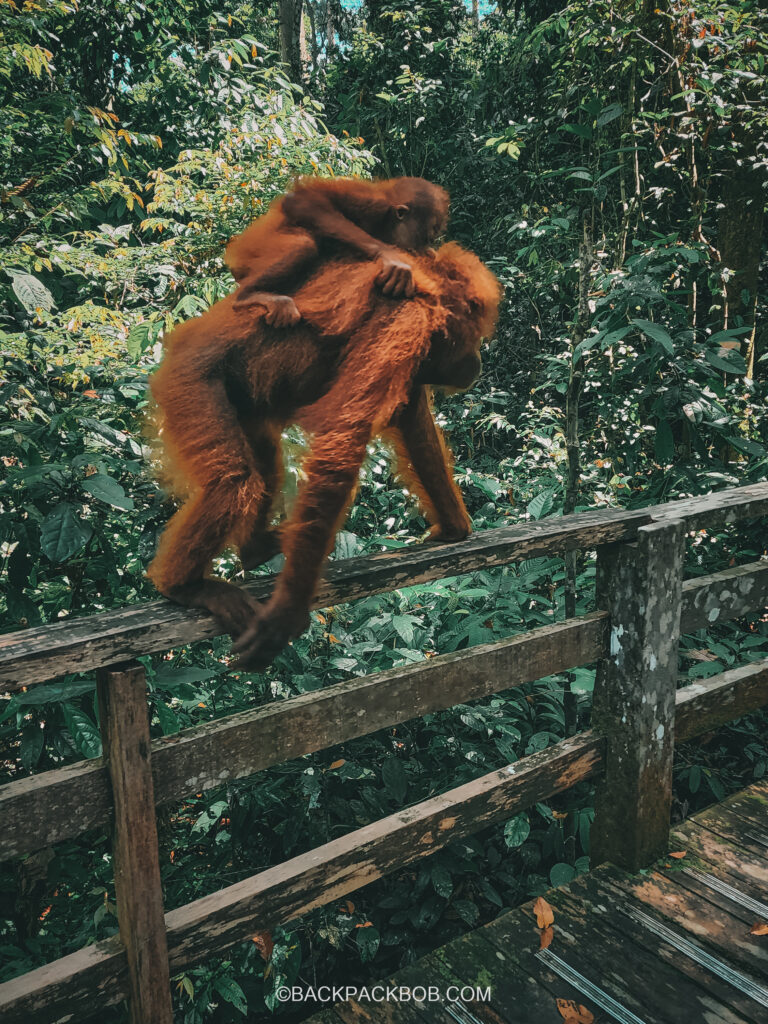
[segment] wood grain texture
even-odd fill
[[[633,871],[645,866],[665,852],[668,836],[672,790],[672,769],[685,525],[680,521],[670,520],[639,529],[637,543],[601,550],[598,560],[598,594],[605,597],[611,617],[610,655],[599,664],[595,685],[592,721],[597,732],[606,737],[606,771],[596,789],[595,816],[589,849],[594,865],[608,861]]]
[[[714,624],[758,612],[768,605],[768,559],[733,567],[717,573],[688,580],[683,582],[681,624],[680,629],[683,634],[710,627]]]
[[[757,662],[730,670],[702,681],[694,681],[676,692],[675,742],[685,741],[717,728],[725,723],[756,710],[768,703],[768,658]]]
[[[456,840],[502,820],[599,772],[601,765],[601,741],[591,733],[583,733],[497,771],[383,819],[167,914],[166,919],[172,972],[217,952],[222,952],[259,930],[267,929],[333,901]]]
[[[671,518],[684,520],[688,529],[719,525],[768,514],[768,484],[758,484],[635,511],[601,510],[475,534],[458,544],[417,545],[403,550],[330,564],[312,607],[325,607],[402,587],[505,564],[526,558],[632,540],[642,525]],[[9,692],[65,674],[85,671],[216,635],[219,631],[209,614],[175,606],[166,601],[156,601],[77,620],[70,620],[0,636],[0,690]],[[264,599],[272,589],[273,577],[255,579],[247,588],[255,598]]]
[[[173,1024],[173,1017],[155,812],[155,803],[150,760],[149,720],[144,668],[136,663],[98,671],[97,684],[103,747],[110,778],[114,807],[113,857],[117,910],[121,941],[126,951],[129,987],[129,1015],[131,1024]]]
[[[598,613],[537,629],[509,639],[434,658],[422,663],[353,679],[320,690],[202,725],[152,742],[152,762],[156,803],[161,804],[219,785],[226,780],[243,777],[278,763],[416,717],[598,659],[606,650],[607,613]],[[0,861],[76,835],[111,818],[111,799],[104,767],[95,759],[0,787],[0,817],[6,826],[0,836]],[[45,786],[50,775],[52,788]]]
[[[597,614],[534,630],[508,640],[438,657],[426,663],[353,680],[289,701],[232,716],[152,742],[156,800],[160,804],[203,790],[323,746],[305,747],[303,729],[308,720],[316,730],[322,728],[322,713],[328,713],[328,745],[501,689],[593,661],[607,652]],[[0,862],[111,822],[111,801],[104,764],[96,758],[0,786],[0,818],[6,826],[0,836]],[[723,622],[757,610],[768,603],[768,563],[760,561],[683,582],[681,632],[691,632],[713,621]],[[685,740],[767,703],[761,679],[734,677],[734,694],[728,695],[730,672],[721,679],[693,685],[678,693],[678,737]],[[696,715],[711,707],[713,716],[695,727]],[[369,715],[364,706],[368,695],[376,706]],[[701,696],[694,711],[694,692]],[[338,718],[344,719],[340,735]]]
[[[127,960],[125,951],[117,935],[109,939],[88,946],[0,985],[0,1021],[4,1024],[46,1024],[63,1020],[79,1022],[94,1013],[94,1007],[103,1008],[118,1002],[127,997],[129,990]]]
[[[331,902],[458,839],[508,817],[601,771],[601,743],[592,733],[585,733],[360,829],[165,915],[172,970],[176,971],[224,950],[261,929],[269,928]],[[0,985],[0,1018],[4,1024],[57,1021],[71,1013],[77,1021],[96,1008],[124,999],[130,992],[126,953],[116,936]],[[165,1016],[146,1017],[144,1022],[164,1022]]]

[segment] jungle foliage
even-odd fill
[[[507,286],[498,339],[485,351],[485,374],[468,393],[438,402],[457,459],[457,474],[477,530],[594,506],[634,507],[764,479],[768,462],[768,356],[763,215],[768,177],[767,17],[760,2],[609,0],[501,3],[474,22],[469,5],[449,0],[379,0],[365,4],[305,0],[304,30],[285,35],[289,3],[108,0],[1,0],[0,5],[0,463],[0,628],[6,631],[153,598],[144,571],[171,507],[153,477],[143,433],[147,377],[159,360],[163,333],[232,290],[222,247],[299,174],[420,174],[442,183],[452,193],[451,235],[480,253]],[[573,690],[579,727],[588,721],[593,670],[579,669],[280,766],[174,807],[160,822],[167,909],[555,742],[566,730],[566,681]],[[193,1024],[280,1012],[275,989],[294,980],[380,977],[504,908],[587,869],[591,794],[586,787],[442,852],[416,867],[175,978],[178,1019]],[[347,678],[503,637],[566,615],[566,567],[561,559],[535,559],[507,568],[416,587],[313,614],[312,627],[263,674],[229,672],[227,637],[145,659],[151,684],[153,734],[164,734]],[[55,847],[43,881],[29,891],[34,863],[0,867],[0,980],[117,931],[108,838],[96,834]],[[71,676],[0,701],[2,779],[15,779],[101,753],[93,677]],[[753,716],[677,752],[676,804],[679,815],[767,772],[766,716]],[[392,476],[388,451],[374,445],[359,497],[337,542],[336,558],[400,546],[419,538],[426,524]],[[768,622],[757,618],[683,638],[680,679],[706,676],[768,654]],[[696,575],[761,557],[765,535],[750,526],[692,537],[687,571]],[[592,608],[594,565],[586,553],[575,564],[578,613]],[[301,437],[288,433],[288,501],[300,475]],[[219,571],[237,576],[235,556],[224,556]],[[578,457],[565,446],[569,428],[578,432]]]

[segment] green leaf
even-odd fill
[[[232,979],[225,976],[221,976],[213,980],[213,987],[225,1002],[229,1003],[243,1015],[247,1015],[248,1009],[247,1001],[244,992],[238,983]]]
[[[92,758],[100,756],[102,752],[102,745],[99,730],[87,714],[80,709],[69,704],[63,704],[62,709],[66,724],[77,749],[85,758]]]
[[[435,865],[431,871],[431,879],[433,887],[439,896],[449,899],[453,891],[453,883],[449,872],[441,865]]]
[[[16,706],[36,706],[48,703],[59,702],[63,700],[71,701],[76,697],[95,689],[95,680],[68,681],[64,680],[55,683],[31,687],[28,691],[14,694],[12,700]]]
[[[611,122],[622,115],[622,106],[618,103],[613,103],[604,109],[597,118],[597,127],[601,127]]]
[[[593,692],[595,679],[595,669],[577,668],[571,671],[571,687],[574,692],[581,693]]]
[[[528,514],[535,520],[541,519],[551,511],[554,503],[555,489],[550,489],[541,492],[533,498],[527,507]]]
[[[592,135],[592,129],[591,125],[567,124],[559,127],[559,131],[565,131],[584,139],[591,139]],[[585,175],[585,172],[577,172],[577,174]],[[591,175],[588,179],[591,180]]]
[[[82,485],[84,489],[98,499],[116,508],[127,510],[132,510],[134,506],[133,500],[125,494],[123,487],[111,477],[105,474],[98,473],[86,478]]]
[[[753,329],[749,326],[740,326],[742,327],[732,328],[715,333],[705,340],[710,344],[722,344],[723,341],[729,340],[749,332]]]
[[[412,616],[408,615],[393,615],[391,621],[392,626],[397,634],[409,647],[413,645],[414,637],[414,624],[421,625],[419,621]]]
[[[382,780],[387,791],[397,803],[403,803],[407,792],[408,784],[407,776],[400,760],[394,756],[390,756],[382,763]]]
[[[21,303],[28,312],[33,312],[39,308],[49,311],[54,307],[54,301],[50,291],[32,274],[9,271],[12,278],[12,289]]]
[[[34,768],[38,761],[42,752],[44,743],[44,731],[37,722],[27,723],[22,730],[19,757],[22,767],[27,770]]]
[[[672,339],[667,330],[661,325],[642,319],[633,319],[631,322],[653,340],[660,344],[670,355],[674,354],[674,344]]]
[[[708,350],[704,350],[704,357],[709,364],[715,368],[724,372],[742,375],[746,374],[746,364],[741,354],[731,349],[728,359],[721,357],[718,353]]]
[[[570,882],[575,877],[575,871],[574,867],[566,863],[562,862],[554,865],[550,872],[550,881],[553,886],[561,886]]]
[[[227,671],[227,666],[201,668],[190,666],[184,666],[175,668],[159,668],[153,680],[153,684],[164,689],[171,689],[183,685],[212,680],[218,674]]]
[[[361,961],[365,963],[371,961],[375,956],[380,944],[380,935],[376,928],[371,924],[366,927],[358,928],[356,938],[358,949],[360,953]]]
[[[530,833],[530,824],[528,816],[525,812],[517,815],[506,823],[504,829],[504,837],[507,847],[514,848],[521,846],[527,839]]]
[[[451,905],[453,909],[468,925],[472,926],[477,923],[479,916],[479,912],[476,904],[468,900],[456,900]]]
[[[163,735],[171,735],[176,733],[181,729],[181,724],[177,716],[171,708],[161,699],[155,698],[154,705],[154,709],[161,727]]]
[[[74,507],[67,503],[60,503],[46,516],[41,526],[41,551],[53,564],[60,564],[82,550],[92,535],[92,528],[75,516]]]
[[[226,801],[221,800],[215,802],[205,811],[198,817],[192,828],[191,832],[208,832],[214,827],[228,806]]]
[[[138,359],[144,350],[149,344],[149,338],[150,324],[147,322],[136,324],[130,329],[126,343],[126,350],[129,356],[133,359]]]
[[[736,436],[729,436],[726,439],[733,447],[748,454],[758,456],[763,456],[767,453],[765,447],[757,442],[744,438]]]
[[[579,824],[578,824],[580,844],[587,855],[590,849],[590,837],[591,825],[594,819],[594,808],[584,808],[579,813]]]

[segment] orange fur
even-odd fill
[[[179,326],[167,339],[165,360],[150,382],[159,411],[160,434],[172,475],[187,500],[169,523],[148,573],[160,591],[177,600],[209,609],[239,640],[244,665],[265,665],[286,641],[305,628],[322,565],[356,488],[367,442],[382,431],[393,438],[401,470],[424,504],[435,535],[457,540],[471,532],[471,523],[452,477],[450,456],[430,410],[430,386],[467,387],[479,370],[479,341],[492,332],[500,296],[499,283],[474,255],[451,243],[435,254],[412,257],[417,295],[410,301],[388,299],[375,286],[376,269],[368,262],[344,258],[326,263],[293,294],[303,320],[293,329],[267,328],[261,315],[227,297],[198,318]],[[240,589],[206,578],[213,556],[229,541],[240,547],[244,562],[275,550],[267,529],[274,495],[280,483],[279,435],[289,422],[300,422],[314,437],[305,466],[306,481],[278,541],[287,559],[268,604],[257,607]]]

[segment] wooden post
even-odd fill
[[[111,779],[115,819],[113,848],[116,895],[120,937],[128,955],[130,1024],[172,1024],[173,1019],[153,787],[150,760],[149,722],[144,667],[133,662],[100,670],[97,675],[98,698],[104,757]]]
[[[610,611],[611,623],[609,656],[598,664],[593,707],[593,729],[606,737],[605,775],[597,785],[595,815],[590,846],[592,867],[607,860],[635,872],[666,852],[670,820],[678,646],[680,624],[685,525],[681,521],[669,520],[639,528],[636,543],[607,546],[598,550],[597,605]]]

